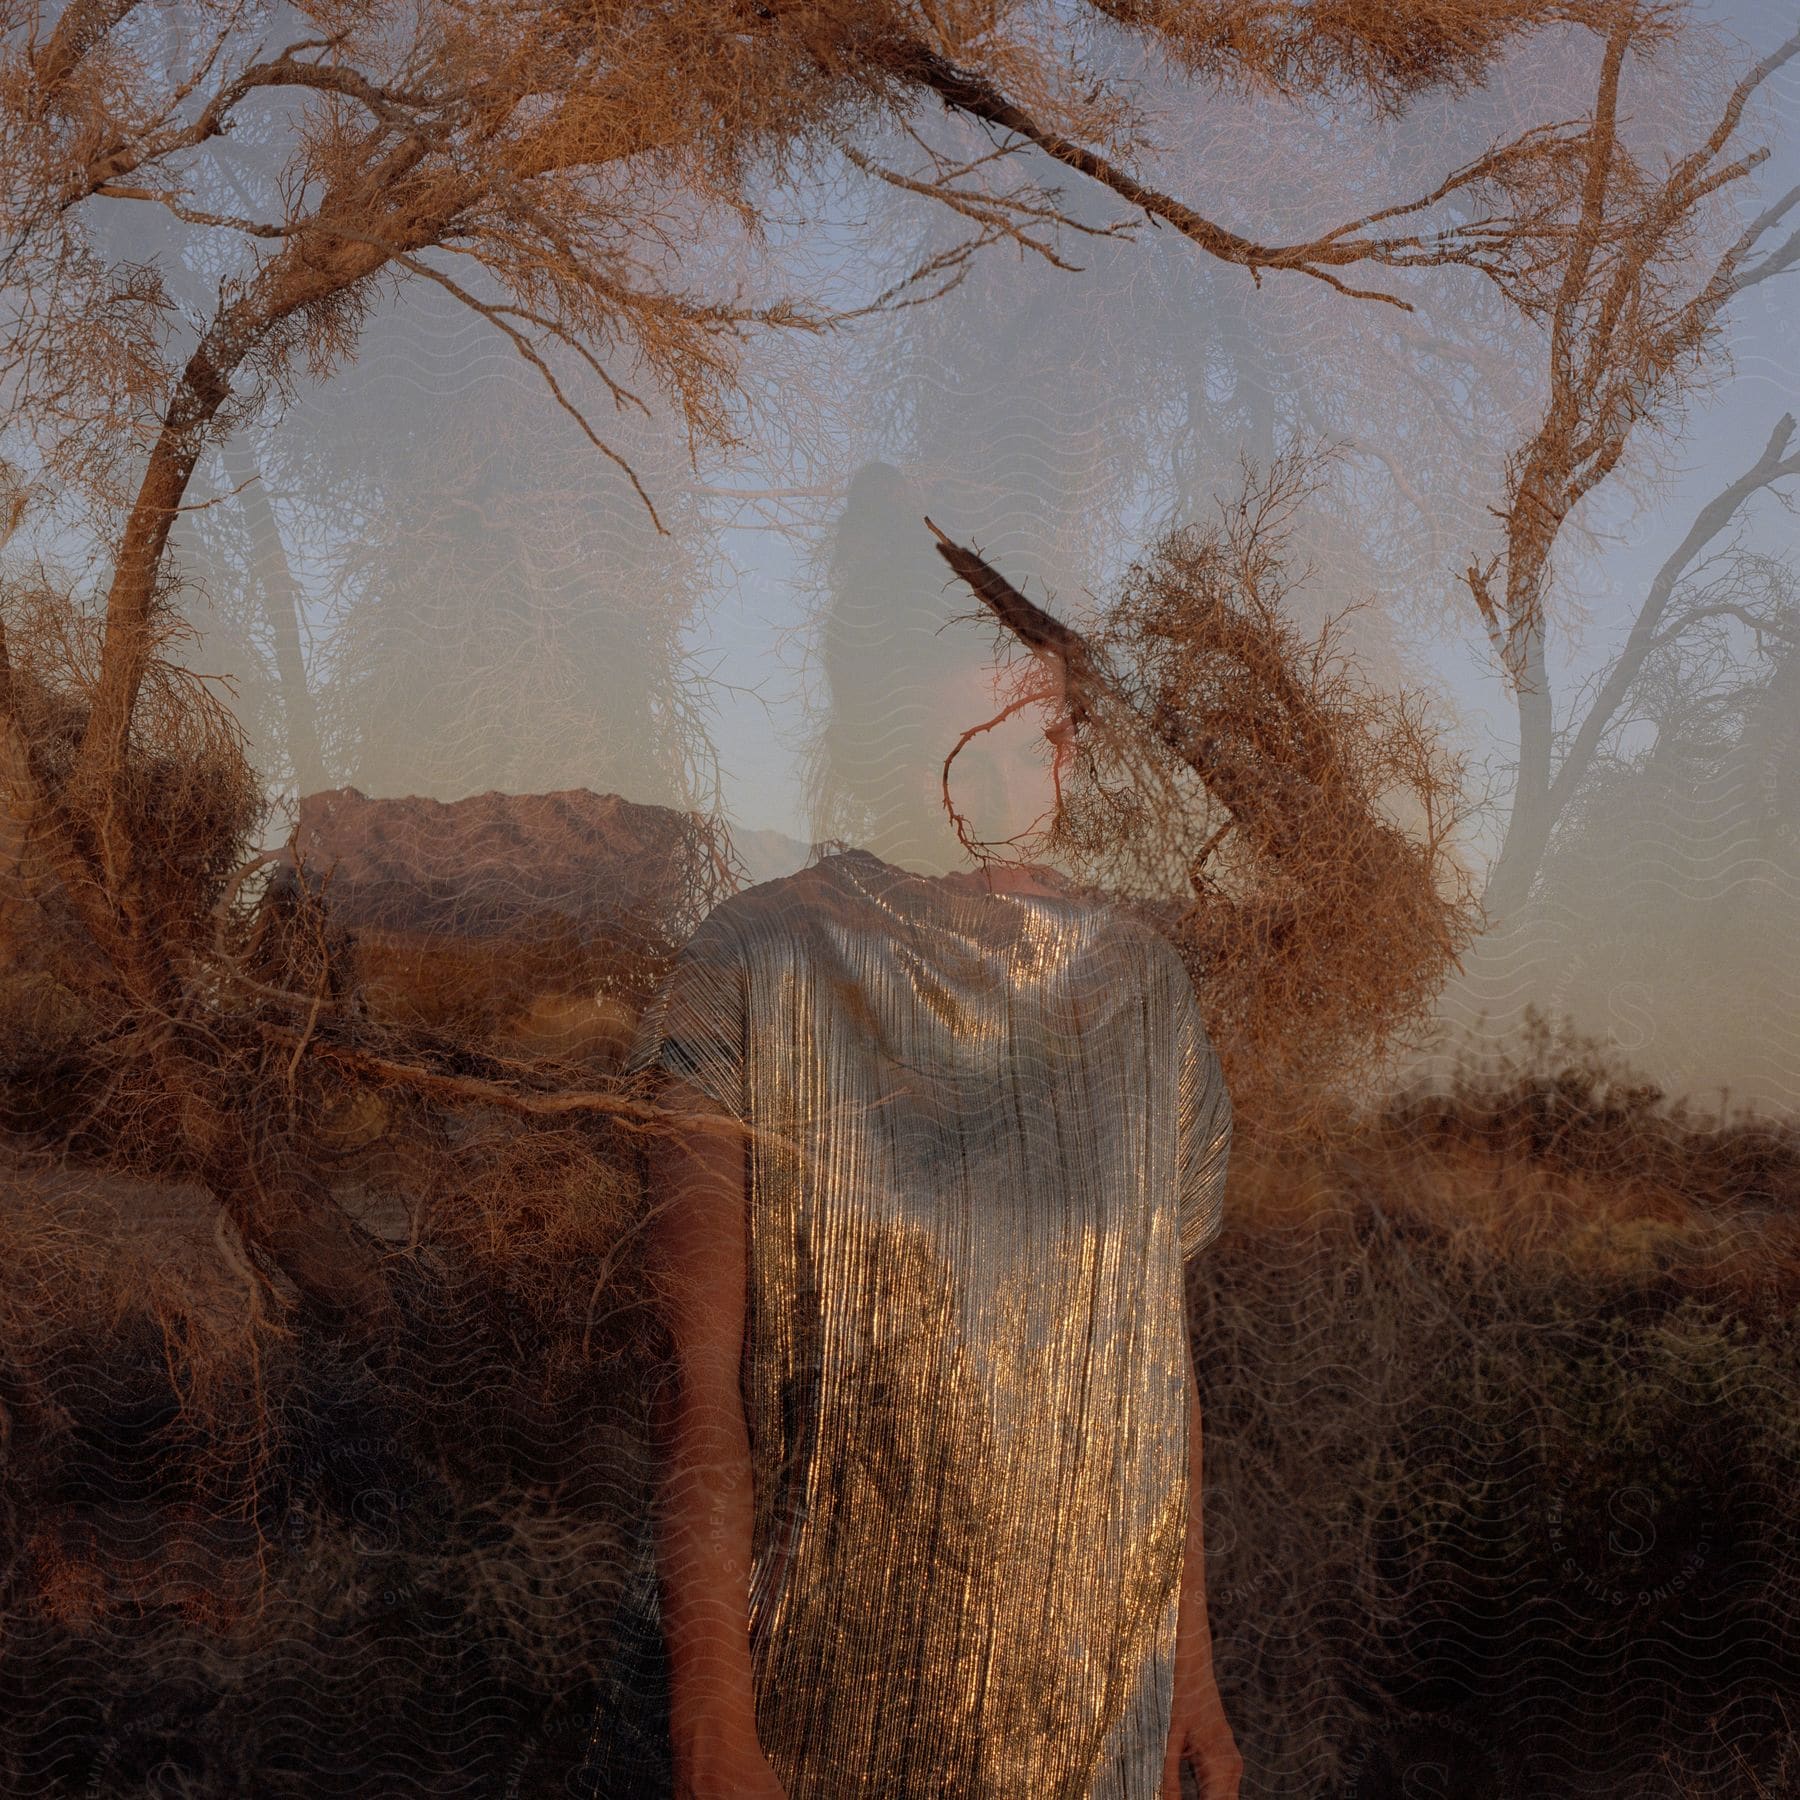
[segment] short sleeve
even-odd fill
[[[739,934],[721,902],[688,939],[639,1020],[624,1067],[625,1075],[654,1082],[658,1071],[683,1078],[733,1116],[744,1116],[747,1033],[747,969]]]
[[[1183,1263],[1208,1246],[1221,1229],[1224,1191],[1232,1136],[1233,1112],[1220,1061],[1205,1029],[1184,970],[1177,990],[1179,1231]]]

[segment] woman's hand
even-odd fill
[[[1202,1419],[1193,1367],[1189,1340],[1189,1472],[1188,1536],[1182,1571],[1174,1673],[1172,1719],[1161,1786],[1161,1800],[1182,1800],[1180,1769],[1184,1759],[1198,1780],[1201,1800],[1238,1800],[1243,1764],[1235,1744],[1214,1679],[1212,1646],[1205,1606]]]
[[[739,1736],[721,1739],[717,1745],[677,1766],[675,1788],[678,1800],[779,1800],[786,1800],[786,1789],[753,1736]]]
[[[1214,1694],[1210,1703],[1193,1706],[1178,1712],[1172,1724],[1161,1787],[1161,1800],[1181,1800],[1180,1765],[1185,1759],[1196,1778],[1202,1800],[1238,1800],[1243,1763],[1224,1713]]]

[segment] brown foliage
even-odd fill
[[[1720,1638],[1750,1660],[1731,1691],[1746,1712],[1788,1681],[1796,1568],[1784,1531],[1799,1460],[1793,1315],[1800,1288],[1800,1142],[1784,1123],[1695,1121],[1589,1044],[1561,1045],[1539,1028],[1501,1068],[1462,1069],[1447,1092],[1394,1095],[1303,1144],[1247,1144],[1216,1254],[1195,1268],[1190,1296],[1208,1442],[1208,1581],[1221,1687],[1249,1759],[1273,1792],[1380,1793],[1368,1743],[1420,1723],[1399,1685],[1429,1674],[1467,1704],[1448,1718],[1480,1757],[1470,1792],[1525,1741],[1543,1769],[1607,1743],[1623,1796],[1647,1785],[1622,1759],[1662,1753],[1702,1779]],[[99,1256],[93,1221],[35,1206],[12,1184],[0,1224],[0,1504],[4,1695],[114,1697],[115,1787],[169,1756],[209,1793],[496,1792],[521,1741],[535,1745],[532,1791],[551,1791],[581,1748],[554,1710],[591,1692],[648,1466],[644,1376],[661,1352],[631,1230],[643,1217],[620,1145],[506,1120],[451,1147],[408,1136],[409,1188],[424,1196],[418,1251],[448,1273],[384,1368],[248,1328],[230,1270],[178,1270],[167,1232],[139,1233],[133,1258]],[[0,1777],[25,1792],[24,1756],[98,1751],[108,1732],[89,1710],[22,1703],[0,1707]],[[1654,1541],[1619,1532],[1619,1498],[1644,1500],[1655,1483]],[[1724,1734],[1764,1769],[1769,1747],[1745,1717]],[[506,1706],[472,1743],[466,1719],[503,1694]],[[1717,1775],[1694,1793],[1750,1794]],[[1571,1632],[1590,1659],[1570,1672]]]
[[[280,855],[246,856],[266,809],[227,711],[204,681],[158,657],[151,662],[119,791],[137,860],[102,889],[156,906],[146,916],[107,915],[106,956],[91,954],[97,856],[85,860],[67,796],[98,654],[101,621],[46,587],[6,590],[14,627],[8,671],[13,714],[32,753],[15,794],[35,794],[38,810],[12,813],[17,855],[0,911],[17,954],[6,993],[16,1012],[5,1044],[7,1125],[99,1169],[210,1185],[251,1256],[253,1308],[278,1316],[295,1290],[324,1318],[348,1324],[357,1305],[385,1318],[373,1238],[345,1212],[323,1176],[363,1096],[391,1089],[496,1104],[524,1116],[577,1118],[631,1110],[619,1095],[594,1089],[570,1033],[547,1032],[531,1011],[551,964],[562,987],[592,973],[592,954],[572,955],[552,933],[455,949],[433,941],[463,1012],[436,1018],[386,1004],[381,968],[360,969],[346,923],[375,924],[408,839],[382,846],[380,863],[351,859],[348,904],[339,918],[307,860],[316,832],[290,847],[285,877],[265,892],[245,892],[249,876]],[[639,997],[683,933],[731,878],[704,829],[686,829],[636,854],[637,875],[655,886],[615,921],[608,972]],[[490,869],[490,912],[526,878],[515,857]],[[460,897],[427,883],[413,903],[453,907]],[[400,1114],[422,1114],[388,1103],[386,1139]],[[407,986],[418,987],[416,943]]]
[[[230,711],[202,678],[160,657],[151,661],[142,687],[131,748],[114,786],[118,838],[96,843],[69,795],[102,655],[104,620],[41,580],[6,582],[0,591],[12,627],[0,667],[0,687],[14,727],[4,746],[13,758],[6,799],[16,855],[0,901],[20,972],[39,972],[57,985],[60,1005],[81,1019],[88,1056],[87,1104],[103,1116],[129,1167],[166,1166],[177,1154],[168,1091],[143,1087],[149,1047],[172,1027],[131,946],[154,942],[168,969],[194,977],[212,958],[216,907],[266,806]],[[116,842],[130,851],[123,867],[105,854]],[[165,625],[164,639],[180,634],[179,621]]]
[[[1541,427],[1508,461],[1507,547],[1485,567],[1470,566],[1466,579],[1502,662],[1517,682],[1526,680],[1525,639],[1542,630],[1542,593],[1550,552],[1563,522],[1574,506],[1615,468],[1638,422],[1670,415],[1695,381],[1721,311],[1736,293],[1790,265],[1800,250],[1793,240],[1750,258],[1795,202],[1793,194],[1762,212],[1735,236],[1696,290],[1687,291],[1721,195],[1767,158],[1767,148],[1727,155],[1747,105],[1761,86],[1800,51],[1798,31],[1740,78],[1703,142],[1659,172],[1634,155],[1622,127],[1621,86],[1631,52],[1644,55],[1667,30],[1656,14],[1624,2],[1614,6],[1590,132],[1582,150],[1579,189],[1570,195],[1567,251],[1529,307],[1547,326],[1550,393]],[[1491,583],[1501,560],[1506,566],[1504,593],[1497,607]]]
[[[1099,627],[1085,637],[1030,603],[977,555],[944,541],[940,551],[1017,639],[1068,664],[1077,751],[1057,814],[1034,849],[1063,851],[1094,885],[1142,903],[1188,958],[1239,1114],[1261,1130],[1304,1133],[1315,1126],[1334,1091],[1366,1082],[1371,1068],[1428,1022],[1435,994],[1478,921],[1454,839],[1467,811],[1459,762],[1446,753],[1413,695],[1378,693],[1331,652],[1334,618],[1309,646],[1284,616],[1286,538],[1296,507],[1320,482],[1319,459],[1293,449],[1264,473],[1245,466],[1242,496],[1219,506],[1219,523],[1167,533],[1107,597]]]
[[[137,0],[75,0],[54,15],[25,0],[0,14],[0,217],[7,281],[28,297],[0,335],[0,375],[32,491],[70,514],[104,568],[104,631],[66,754],[35,740],[0,637],[0,719],[15,810],[42,834],[73,922],[103,966],[91,979],[113,998],[148,1071],[126,1113],[146,1146],[211,1183],[248,1243],[329,1312],[381,1316],[373,1247],[330,1208],[309,1149],[328,1087],[345,1072],[544,1111],[543,1077],[451,1068],[447,1048],[332,1041],[339,1003],[323,919],[288,934],[293,960],[252,977],[230,942],[234,899],[212,891],[241,860],[244,776],[195,751],[224,810],[165,805],[151,826],[141,803],[154,740],[204,710],[160,716],[158,649],[177,600],[165,566],[169,536],[203,452],[354,356],[361,328],[388,288],[407,278],[436,283],[509,340],[600,451],[634,474],[571,399],[551,358],[572,357],[622,407],[644,404],[613,371],[627,351],[674,402],[695,438],[731,442],[738,340],[753,327],[823,331],[853,317],[786,297],[762,305],[701,292],[726,220],[757,250],[766,188],[841,149],[848,166],[929,195],[971,227],[963,241],[926,259],[872,305],[910,305],[954,281],[974,249],[1003,238],[1041,251],[1044,230],[1079,229],[1040,182],[994,185],[991,167],[934,154],[922,178],[873,167],[851,140],[873,120],[912,130],[922,104],[940,104],[1043,154],[1227,263],[1302,273],[1341,289],[1349,267],[1470,266],[1515,293],[1551,252],[1543,231],[1581,138],[1547,121],[1451,172],[1431,190],[1299,243],[1266,243],[1144,183],[1128,166],[1143,137],[1128,83],[1090,80],[1079,53],[1084,32],[1122,29],[1216,77],[1228,69],[1296,91],[1362,84],[1376,102],[1472,78],[1511,37],[1573,17],[1568,0],[1516,0],[1482,18],[1445,0],[1410,0],[1403,44],[1389,4],[1340,4],[1272,25],[1261,7],[1220,7],[1200,35],[1183,10],[851,0],[471,7],[460,2],[293,5],[302,35],[270,45],[262,7],[220,0],[183,10],[178,24]],[[213,303],[183,322],[159,267],[100,255],[90,222],[97,202],[156,208],[195,235],[217,275]],[[219,163],[228,148],[272,175],[266,210]],[[569,1105],[619,1112],[594,1092]]]
[[[1098,9],[1125,24],[1157,32],[1183,67],[1229,81],[1268,86],[1288,96],[1326,91],[1393,112],[1426,88],[1462,88],[1484,80],[1499,53],[1525,29],[1559,21],[1591,25],[1603,19],[1607,0],[1571,0],[1549,8],[1530,0],[1412,0],[1386,5],[1364,0],[1321,0],[1307,7],[1238,5],[1229,0],[1095,0]]]

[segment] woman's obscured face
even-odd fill
[[[1052,658],[1032,660],[1028,685],[1021,691],[1017,670],[1003,670],[991,663],[975,663],[945,683],[933,706],[927,731],[928,754],[922,777],[929,785],[929,802],[943,815],[943,760],[968,732],[949,769],[949,797],[970,840],[1002,851],[1023,847],[1026,836],[1047,830],[1054,819],[1058,773],[1064,769],[1074,741],[1061,665]],[[1014,709],[994,723],[998,714],[1010,706]]]

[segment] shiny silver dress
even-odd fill
[[[1186,1523],[1187,1381],[1182,1267],[1219,1229],[1231,1105],[1185,971],[1172,946],[1122,913],[1081,900],[954,890],[852,850],[728,898],[702,923],[643,1019],[629,1068],[675,1071],[759,1130],[746,1146],[747,1306],[742,1376],[756,1491],[750,1619],[759,1741],[792,1796],[1151,1800],[1158,1790],[1171,1713],[1174,1645]],[[621,1618],[603,1792],[656,1793],[667,1768],[626,1748],[666,1696],[649,1522]]]

